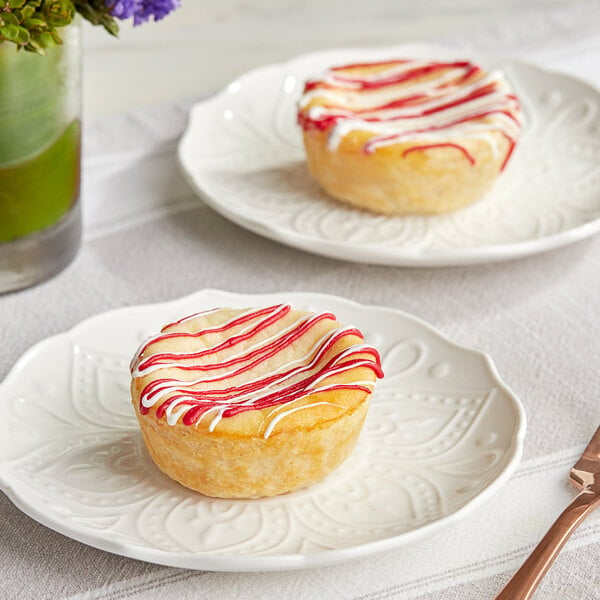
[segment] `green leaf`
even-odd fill
[[[74,0],[77,12],[84,18],[94,25],[102,25],[108,33],[114,36],[118,35],[119,27],[114,17],[110,14],[111,6],[114,5],[114,1],[84,0]]]
[[[44,49],[38,44],[31,40],[30,43],[25,46],[25,50],[44,56],[46,53]]]
[[[21,15],[23,20],[28,18],[32,16],[35,12],[35,8],[30,5],[26,5],[28,6],[25,6],[19,11]]]
[[[0,26],[0,35],[4,37],[7,40],[15,43],[19,43],[20,35],[20,29],[18,25],[8,24]]]
[[[113,19],[103,19],[102,24],[106,31],[110,34],[116,37],[118,37],[119,30],[119,26],[115,20]]]
[[[7,7],[10,9],[22,8],[25,4],[27,0],[8,0],[6,3]]]
[[[0,19],[2,19],[6,25],[7,24],[19,25],[19,20],[15,14],[8,12],[3,12],[1,13],[0,14]]]
[[[55,34],[58,38],[58,43],[54,36],[50,33],[46,32],[42,32],[36,37],[44,48],[48,48],[53,47],[62,42],[59,36]]]
[[[31,18],[24,20],[22,24],[23,26],[30,30],[36,28],[42,28],[42,29],[46,28],[47,23],[43,20],[38,18]]]
[[[52,39],[51,46],[63,44],[63,41],[59,32],[54,28],[50,27],[46,30],[41,32],[36,31],[33,35],[41,42],[48,35],[50,35]]]
[[[30,40],[30,33],[24,28],[19,26],[19,30],[17,43],[21,45],[23,45],[27,44]]]
[[[25,46],[26,50],[35,52],[42,55],[45,55],[46,53],[42,45],[32,36],[29,43]]]
[[[75,13],[75,8],[71,0],[44,0],[42,8],[44,17],[49,25],[59,27],[65,26],[71,23]]]
[[[87,20],[94,25],[98,25],[99,21],[98,16],[96,12],[87,2],[83,3],[78,1],[77,6],[77,11]]]

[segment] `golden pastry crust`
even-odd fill
[[[236,436],[218,432],[209,433],[181,425],[171,427],[162,420],[153,419],[137,413],[146,446],[155,464],[168,476],[187,487],[208,496],[224,498],[257,498],[277,495],[305,487],[322,479],[346,460],[354,447],[367,413],[368,403],[366,399],[352,412],[344,414],[336,419],[329,419],[318,427],[297,429],[278,433],[266,439],[259,435]]]
[[[418,214],[437,214],[449,212],[462,208],[483,197],[492,186],[501,169],[503,158],[508,150],[509,142],[498,133],[491,133],[498,145],[499,151],[495,158],[487,143],[477,140],[453,140],[464,146],[475,160],[478,167],[474,168],[460,152],[452,148],[442,147],[431,148],[405,155],[406,151],[417,146],[414,142],[384,147],[367,156],[362,150],[363,143],[355,139],[363,136],[347,136],[335,153],[327,148],[327,136],[326,132],[304,132],[304,140],[310,172],[320,183],[326,192],[335,198],[374,212],[389,215]]]
[[[210,496],[227,498],[254,498],[284,493],[319,481],[347,458],[355,444],[367,412],[369,397],[379,371],[377,354],[350,330],[342,331],[339,323],[331,318],[316,319],[311,313],[290,310],[250,339],[200,357],[186,358],[181,356],[205,351],[229,339],[233,340],[260,319],[211,335],[196,335],[247,314],[251,309],[222,309],[165,327],[159,337],[133,359],[132,399],[148,451],[159,468],[173,479],[190,488]],[[244,386],[256,379],[262,380],[274,372],[281,373],[291,364],[298,368],[306,367],[318,354],[319,358],[313,367],[280,383],[278,390],[283,395],[288,385],[300,385],[305,377],[324,373],[324,377],[304,393],[288,402],[260,404],[263,387],[253,395],[258,406],[231,416],[224,415],[214,424],[215,411],[208,411],[191,423],[186,424],[185,410],[177,419],[172,417],[182,405],[172,408],[170,418],[161,406],[178,394],[174,388],[199,391],[196,399],[200,402],[207,396],[206,382],[190,384],[199,380],[198,372],[151,362],[179,361],[179,367],[227,363],[241,352],[247,355],[296,327],[305,322],[311,324],[304,333],[269,359],[253,366],[252,370],[209,385],[210,389],[237,389],[243,395]],[[147,398],[147,393],[165,386],[165,381],[174,382],[160,398]],[[341,370],[332,374],[321,369],[333,359],[342,356],[337,363]],[[227,368],[208,371],[211,377],[228,372]],[[191,405],[187,417],[191,416],[195,405]],[[323,346],[322,339],[329,339],[328,346]],[[315,391],[320,387],[328,387],[325,391]]]
[[[446,213],[461,208],[481,198],[489,190],[511,155],[521,129],[521,113],[517,100],[499,72],[488,74],[471,62],[427,63],[415,61],[388,61],[390,62],[334,68],[321,78],[309,81],[300,104],[299,116],[310,171],[329,195],[352,205],[387,215]]]

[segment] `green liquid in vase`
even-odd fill
[[[79,192],[80,136],[80,123],[74,120],[57,140],[36,156],[10,167],[0,167],[0,242],[8,241],[50,227],[64,215],[77,199]]]
[[[80,167],[80,121],[72,113],[68,74],[71,68],[63,47],[51,48],[45,57],[22,51],[18,52],[11,44],[0,44],[0,243],[17,239],[50,227],[59,221],[77,201],[79,193]]]

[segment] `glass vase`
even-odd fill
[[[62,29],[63,45],[48,49],[45,56],[19,50],[11,43],[0,43],[0,293],[31,286],[52,276],[68,265],[77,253],[81,238],[80,189],[81,108],[80,55],[80,32],[78,24]]]

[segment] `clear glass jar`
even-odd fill
[[[56,274],[69,264],[77,253],[81,239],[80,188],[81,124],[80,29],[78,25],[72,25],[62,30],[63,45],[48,49],[46,57],[18,49],[11,43],[0,44],[0,293],[31,286]]]

